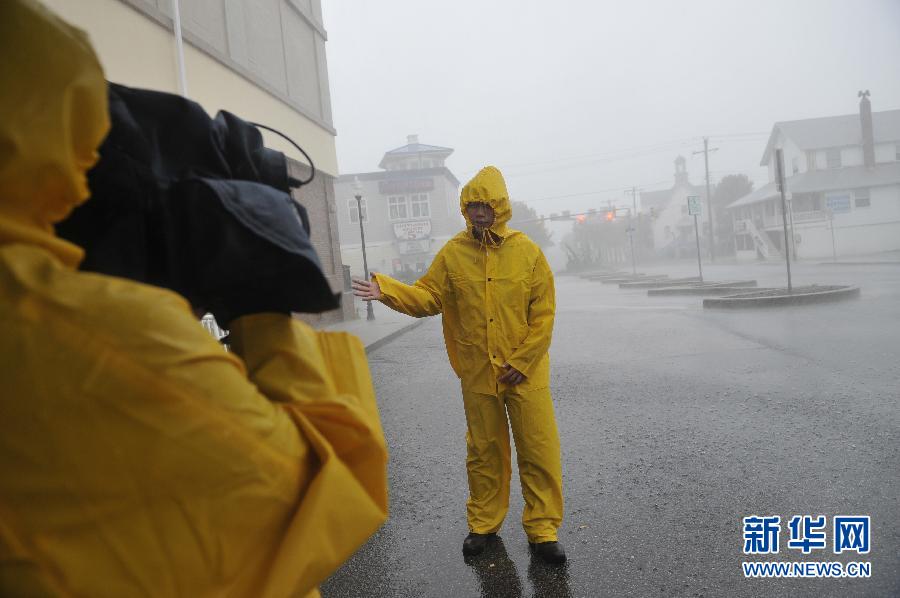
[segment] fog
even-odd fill
[[[626,203],[624,188],[658,189],[671,187],[674,157],[685,155],[692,183],[703,181],[702,136],[710,136],[712,182],[727,174],[744,173],[758,186],[767,181],[766,171],[759,164],[768,134],[777,121],[856,113],[858,89],[870,89],[873,111],[900,108],[900,3],[893,0],[842,1],[762,1],[604,2],[462,1],[452,2],[335,0],[324,3],[329,71],[341,173],[374,171],[384,151],[406,144],[406,134],[418,134],[421,142],[455,148],[447,165],[463,183],[483,164],[494,163],[505,173],[512,198],[527,202],[540,213],[601,207],[611,200]]]

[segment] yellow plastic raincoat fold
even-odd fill
[[[101,69],[85,36],[31,1],[11,0],[0,4],[0,356],[0,596],[302,596],[315,590],[387,518],[386,450],[363,348],[354,336],[318,333],[287,316],[266,313],[240,318],[231,324],[234,353],[227,353],[198,323],[184,299],[166,290],[75,270],[83,252],[53,235],[53,225],[88,196],[85,173],[96,160],[96,149],[107,131],[106,88]]]

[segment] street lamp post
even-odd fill
[[[358,213],[357,212],[360,229],[362,254],[363,258],[364,272],[365,280],[368,282],[370,278],[368,269],[363,220],[361,205],[362,194],[361,193],[361,185],[357,179],[355,186],[355,198],[357,202]],[[367,315],[367,320],[372,321],[375,319],[372,301],[366,301]]]

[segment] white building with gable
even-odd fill
[[[793,220],[793,237],[791,251],[799,258],[835,258],[900,250],[900,109],[872,113],[867,91],[861,94],[858,114],[782,122],[774,125],[760,164],[768,167],[770,182],[728,206],[733,218],[737,256],[743,260],[765,259],[783,256],[784,234],[782,226],[781,199],[775,183],[776,175],[775,161],[777,148],[782,150],[788,202],[789,225]]]

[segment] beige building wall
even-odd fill
[[[126,85],[178,93],[178,81],[173,31],[120,0],[42,0],[45,4],[67,21],[87,32],[98,54],[108,79]],[[207,53],[186,42],[184,46],[186,79],[189,98],[199,103],[212,115],[223,109],[234,113],[244,119],[261,123],[280,130],[291,137],[309,153],[317,168],[333,176],[338,174],[334,132],[326,123],[325,127],[301,114],[298,110],[264,90]],[[263,132],[267,146],[283,152],[292,159],[305,162],[301,154],[292,146],[273,133]],[[182,7],[197,0],[181,0]]]

